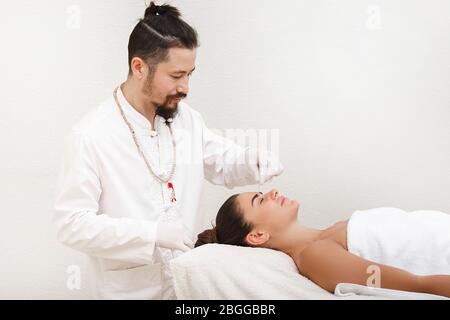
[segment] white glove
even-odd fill
[[[157,227],[156,238],[156,245],[163,248],[174,249],[184,251],[184,252],[194,248],[194,244],[190,237],[190,233],[180,220],[173,221],[158,221]]]
[[[263,184],[271,181],[274,177],[279,175],[283,173],[284,168],[279,159],[275,154],[265,150],[258,150],[257,153],[257,162],[256,162],[258,170],[258,180],[259,184]]]

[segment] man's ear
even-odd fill
[[[247,235],[245,239],[247,243],[253,246],[261,246],[265,243],[270,239],[270,235],[267,231],[263,230],[254,229]]]
[[[145,64],[143,60],[141,58],[137,57],[133,57],[131,61],[131,68],[132,74],[136,77],[141,80],[142,79],[145,77]]]

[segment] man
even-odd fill
[[[170,260],[193,247],[193,231],[201,219],[197,213],[202,192],[203,179],[231,188],[248,184],[263,183],[282,173],[282,165],[269,153],[240,147],[208,130],[200,114],[181,101],[188,93],[189,78],[195,68],[196,49],[198,45],[197,32],[181,19],[179,11],[170,5],[158,6],[152,2],[145,12],[144,18],[137,23],[129,38],[129,74],[127,80],[115,89],[111,98],[106,101],[75,125],[70,134],[55,206],[55,220],[59,240],[66,245],[89,255],[94,269],[96,284],[96,297],[110,299],[175,299],[169,264]],[[254,154],[261,156],[255,161],[251,161]]]

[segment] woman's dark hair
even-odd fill
[[[251,246],[246,242],[245,238],[253,228],[252,224],[245,221],[244,216],[238,205],[237,198],[239,194],[235,194],[226,200],[218,211],[216,218],[216,225],[211,229],[206,230],[199,234],[197,242],[195,243],[195,247],[210,243],[214,243],[234,245],[245,246]]]
[[[139,21],[131,33],[128,45],[128,60],[129,72],[131,75],[131,61],[134,57],[138,57],[144,60],[149,66],[152,72],[156,69],[157,64],[168,59],[168,55],[169,49],[175,47],[193,49],[199,46],[197,33],[193,28],[180,18],[181,14],[177,8],[166,4],[159,6],[152,1],[145,11],[144,18]]]

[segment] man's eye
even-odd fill
[[[260,204],[262,204],[262,203],[264,199],[265,198],[261,197]]]
[[[183,76],[173,76],[171,77],[175,79],[179,79]]]

